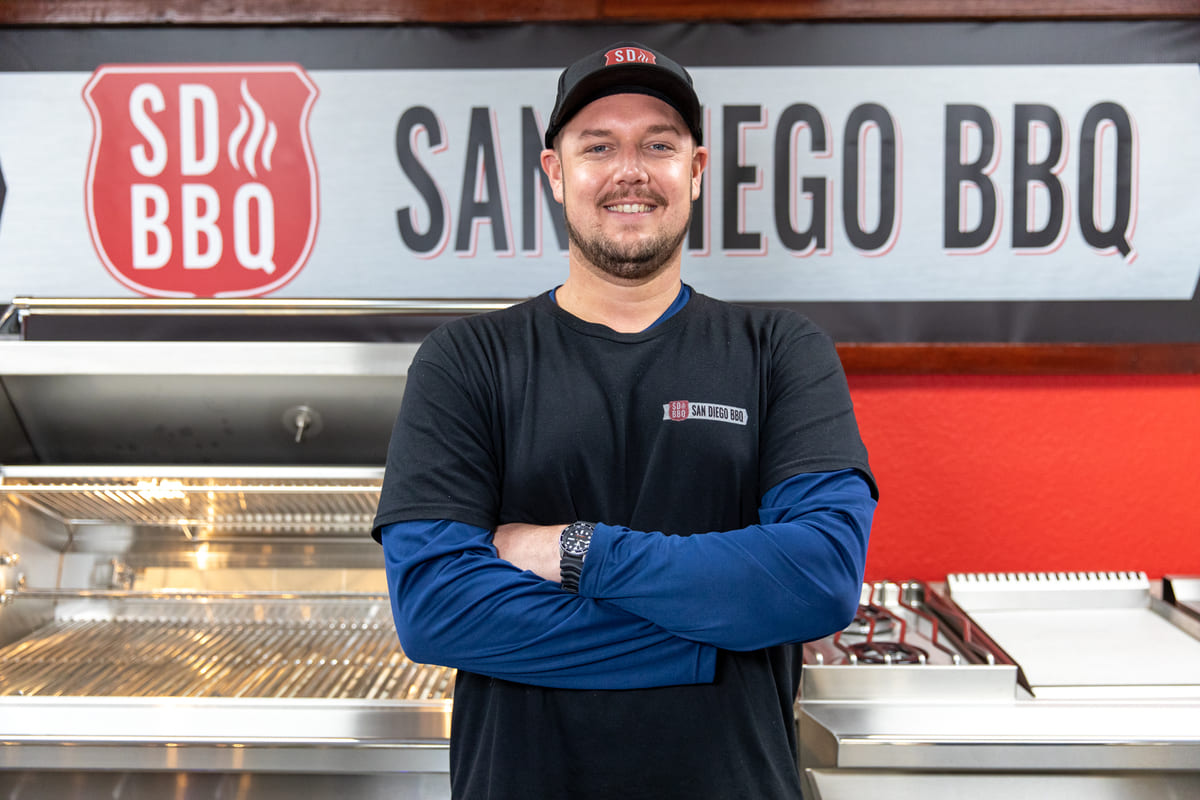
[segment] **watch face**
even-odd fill
[[[572,524],[565,529],[560,537],[560,547],[565,554],[576,556],[584,556],[588,551],[593,530],[591,526]]]

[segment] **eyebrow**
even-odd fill
[[[652,126],[646,129],[645,133],[651,135],[659,135],[665,133],[673,133],[681,136],[682,134],[679,128],[674,125],[665,123]],[[607,137],[613,135],[612,129],[604,129],[594,128],[580,131],[579,135],[581,139],[590,137],[599,138]]]

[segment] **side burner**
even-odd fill
[[[847,628],[831,636],[805,645],[805,665],[896,665],[905,664],[954,665],[1012,663],[1001,651],[979,633],[964,614],[925,585],[917,582],[882,582],[864,585],[858,614]]]

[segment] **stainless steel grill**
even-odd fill
[[[171,302],[101,300],[17,303],[0,322],[0,743],[0,796],[139,798],[181,795],[177,787],[205,782],[202,796],[308,797],[449,797],[448,742],[454,671],[411,661],[400,649],[384,589],[382,549],[367,535],[376,509],[389,437],[418,341],[440,320],[508,303]],[[174,774],[175,789],[164,789],[163,776]]]
[[[55,621],[0,650],[0,696],[307,698],[442,700],[453,698],[453,670],[414,663],[398,647],[386,596],[337,598],[283,594],[272,598],[231,595],[169,597],[160,593],[92,593],[90,598],[75,596]],[[114,604],[120,607],[107,618],[95,618]],[[20,601],[39,599],[37,592],[20,596]]]

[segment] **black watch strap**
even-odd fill
[[[560,567],[561,585],[564,590],[574,593],[578,592],[583,563],[586,557],[596,523],[577,521],[565,527],[560,535]]]

